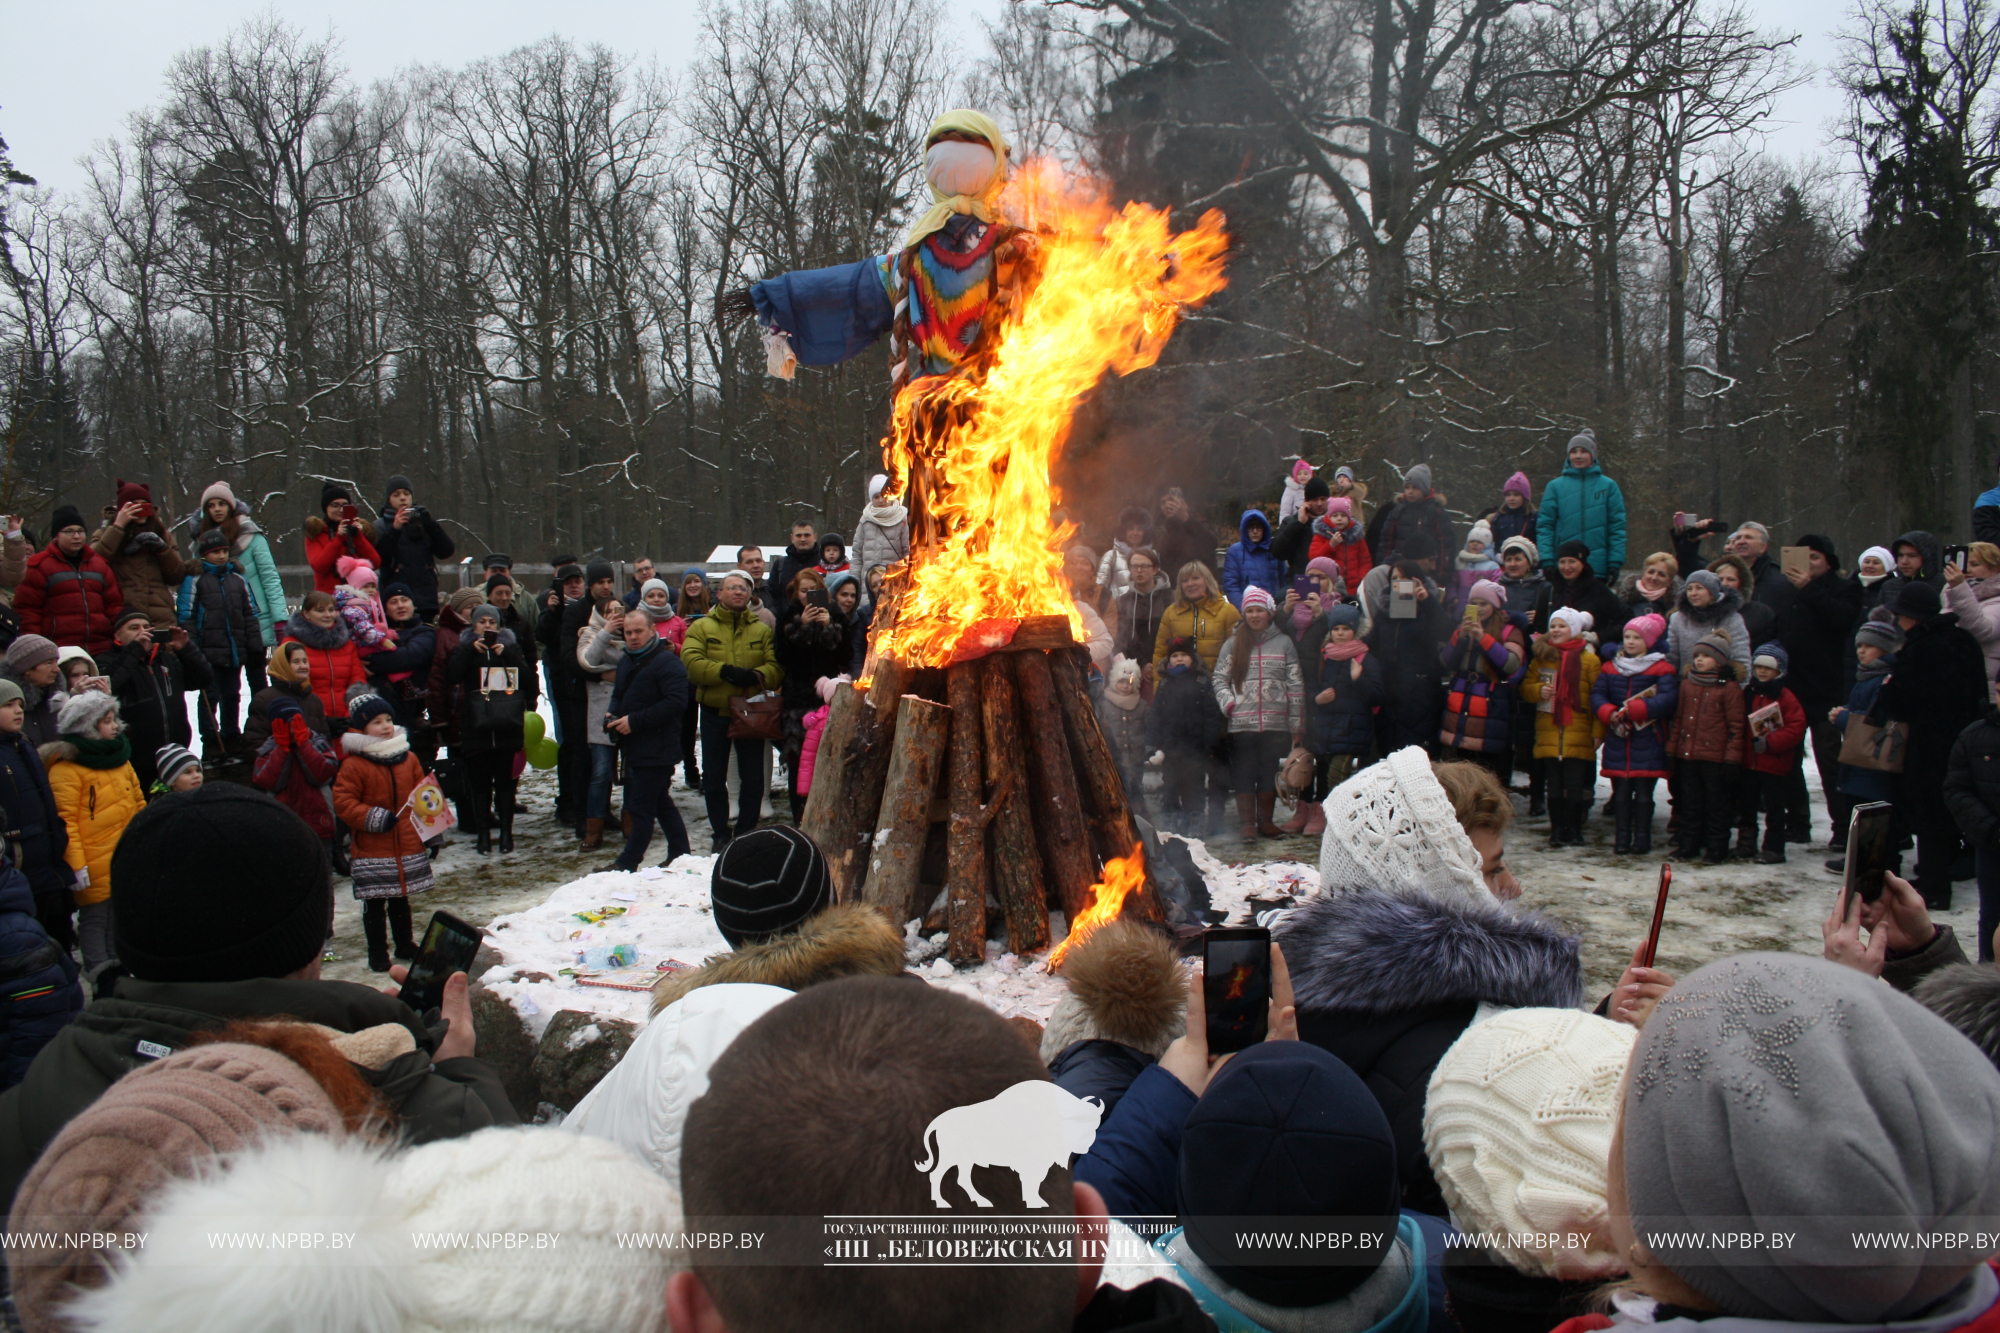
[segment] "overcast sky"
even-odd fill
[[[529,43],[556,31],[680,69],[693,55],[699,20],[699,0],[567,0],[560,6],[514,0],[283,0],[155,0],[108,3],[103,0],[12,0],[4,24],[10,57],[0,68],[0,131],[18,168],[57,188],[75,188],[84,178],[75,161],[105,137],[122,134],[126,114],[159,99],[165,62],[180,50],[217,41],[241,20],[269,9],[310,33],[335,30],[352,73],[365,83],[413,62],[457,66]],[[1789,158],[1819,152],[1827,125],[1841,105],[1823,70],[1836,58],[1830,32],[1845,10],[1824,0],[1742,0],[1760,26],[1800,34],[1799,59],[1821,69],[1812,82],[1788,95],[1768,133],[1767,148]],[[978,16],[997,17],[1006,0],[949,0],[960,48],[975,54],[984,47]]]

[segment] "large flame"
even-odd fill
[[[1019,173],[999,205],[1006,222],[1036,234],[1032,276],[1016,309],[1007,313],[991,349],[967,373],[921,380],[897,396],[886,448],[893,475],[907,498],[913,474],[922,472],[921,505],[942,539],[926,550],[914,550],[892,623],[876,644],[877,651],[913,665],[941,665],[961,655],[960,642],[1005,642],[990,624],[1040,615],[1065,615],[1081,642],[1081,624],[1063,576],[1063,544],[1071,529],[1051,525],[1059,496],[1050,475],[1079,403],[1107,371],[1123,374],[1155,363],[1184,310],[1221,290],[1227,240],[1220,212],[1208,211],[1193,230],[1175,233],[1165,211],[1131,203],[1115,211],[1098,184],[1068,179],[1054,166],[1032,162]]]
[[[1051,954],[1047,966],[1050,973],[1058,970],[1066,954],[1106,923],[1117,919],[1128,896],[1144,891],[1145,862],[1142,844],[1135,843],[1127,856],[1110,860],[1105,865],[1101,882],[1092,886],[1090,902],[1069,926],[1068,933]]]

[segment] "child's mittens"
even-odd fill
[[[282,719],[271,729],[271,737],[277,750],[286,752],[292,748],[293,740],[293,734],[290,724],[290,719]]]
[[[298,745],[304,745],[309,744],[313,734],[309,725],[302,715],[295,714],[288,718],[288,730],[293,742]]]

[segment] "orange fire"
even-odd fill
[[[1101,926],[1118,918],[1127,896],[1142,891],[1145,877],[1145,862],[1142,845],[1135,843],[1127,856],[1113,859],[1106,863],[1101,882],[1091,888],[1091,901],[1070,925],[1066,936],[1049,956],[1048,967],[1049,972],[1056,971],[1069,950],[1082,942]]]
[[[1007,641],[1014,621],[1034,615],[1066,615],[1081,642],[1081,623],[1063,577],[1063,545],[1072,529],[1052,527],[1051,513],[1061,499],[1050,477],[1079,403],[1107,372],[1124,374],[1155,363],[1184,310],[1221,290],[1227,240],[1220,212],[1208,211],[1191,231],[1173,232],[1167,212],[1132,203],[1115,210],[1097,183],[1067,178],[1053,165],[1031,162],[1018,173],[999,205],[1006,221],[1036,234],[1035,277],[983,360],[983,371],[919,381],[897,397],[885,448],[896,484],[904,496],[920,463],[928,486],[922,503],[943,539],[928,551],[915,552],[895,620],[875,647],[907,664],[941,665]]]

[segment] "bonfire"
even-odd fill
[[[899,921],[925,916],[939,884],[945,888],[951,959],[968,963],[984,958],[989,892],[1001,907],[1009,949],[1024,956],[1049,944],[1049,907],[1063,911],[1071,944],[1122,911],[1158,922],[1161,912],[1131,810],[1087,693],[1080,618],[1063,577],[1063,551],[1074,529],[1051,521],[1062,499],[1052,477],[1078,407],[1105,376],[1154,365],[1183,313],[1221,290],[1227,238],[1217,211],[1177,233],[1165,211],[1130,203],[1115,208],[1100,186],[1033,163],[1016,174],[1000,203],[1005,221],[1035,237],[1017,298],[1000,310],[978,354],[952,374],[916,380],[897,394],[883,451],[893,487],[910,509],[911,556],[892,572],[875,620],[864,679],[836,698],[803,824],[828,853],[839,897],[871,902]],[[934,798],[948,770],[945,800]]]

